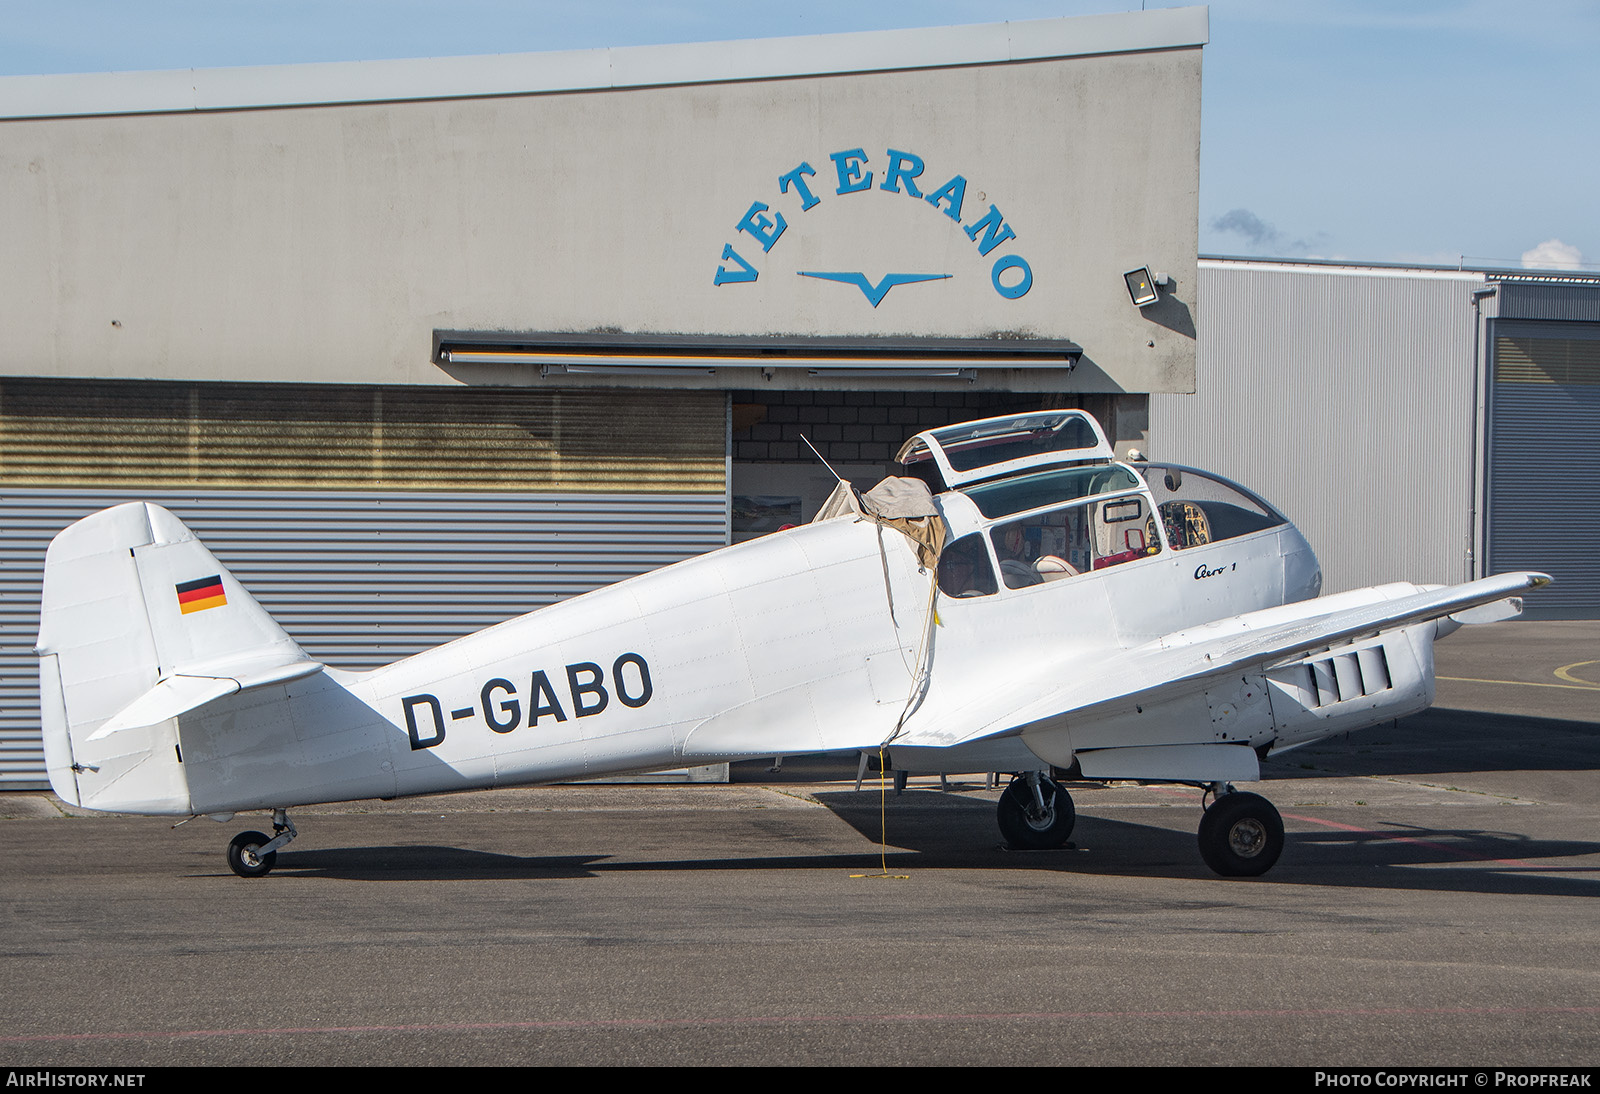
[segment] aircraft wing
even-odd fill
[[[1549,575],[1521,571],[1423,591],[1405,583],[1262,610],[1171,633],[1139,647],[1109,651],[1101,657],[1074,655],[1069,664],[1054,659],[1024,670],[1006,686],[993,688],[974,701],[956,707],[918,712],[893,743],[900,746],[949,747],[985,738],[1012,735],[1064,717],[1091,719],[1100,709],[1155,702],[1202,690],[1214,679],[1246,669],[1269,668],[1319,650],[1502,601],[1526,589],[1550,583]],[[1370,598],[1364,603],[1351,603],[1363,593]]]

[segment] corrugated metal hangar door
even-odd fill
[[[28,380],[0,383],[0,789],[44,787],[34,648],[44,550],[56,531],[90,512],[131,499],[155,502],[175,511],[313,656],[345,668],[370,668],[582,592],[724,545],[727,534],[726,468],[727,400],[722,392],[375,388]]]
[[[1537,618],[1600,618],[1600,323],[1499,321],[1493,326],[1490,383],[1486,534],[1488,573],[1538,569],[1554,575],[1555,585],[1527,598],[1528,615]]]

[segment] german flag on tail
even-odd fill
[[[226,601],[223,585],[220,574],[203,579],[177,584],[175,590],[182,614],[186,614],[225,605]]]

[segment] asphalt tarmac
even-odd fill
[[[733,785],[549,787],[295,810],[300,836],[266,879],[237,879],[223,861],[228,838],[262,818],[213,823],[76,815],[47,794],[0,795],[0,1063],[8,1066],[590,1064],[1246,1064],[1592,1068],[1600,1051],[1600,623],[1517,623],[1465,629],[1438,646],[1439,700],[1429,713],[1285,755],[1257,787],[1285,813],[1287,851],[1263,879],[1223,880],[1204,867],[1194,846],[1199,794],[1185,787],[1074,786],[1080,817],[1071,848],[1030,854],[1002,850],[985,782],[915,778],[902,796],[855,789],[850,756],[735,765]]]

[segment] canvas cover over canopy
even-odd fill
[[[814,522],[820,522],[850,513],[901,532],[916,544],[919,564],[926,568],[936,567],[946,539],[946,528],[934,504],[931,492],[925,483],[915,478],[889,476],[863,495],[843,478],[820,508]]]

